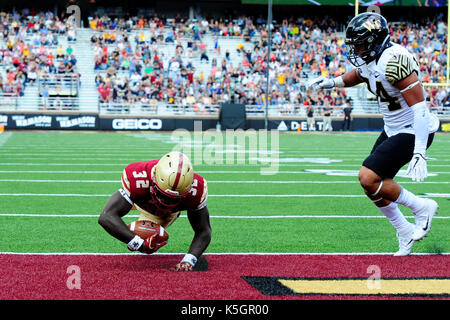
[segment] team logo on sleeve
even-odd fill
[[[387,64],[386,69],[385,76],[387,81],[391,83],[395,83],[405,78],[411,74],[414,70],[412,63],[410,58],[405,55],[394,55]]]

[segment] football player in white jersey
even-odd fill
[[[345,43],[348,48],[348,58],[355,68],[338,77],[331,79],[320,77],[310,82],[310,87],[321,89],[337,87],[350,87],[365,82],[368,88],[377,98],[384,122],[384,129],[375,144],[370,154],[364,161],[359,173],[359,180],[366,194],[397,230],[399,249],[394,255],[399,256],[409,255],[414,242],[422,239],[429,233],[433,216],[437,213],[438,205],[434,200],[421,198],[411,193],[393,180],[398,171],[409,162],[408,173],[414,181],[421,182],[427,177],[426,149],[431,145],[435,133],[440,125],[436,116],[430,113],[426,103],[425,92],[420,80],[420,69],[414,56],[405,48],[390,41],[389,29],[385,18],[376,13],[367,12],[355,16],[347,26]],[[398,207],[398,203],[411,209],[415,217],[415,224],[408,222]]]

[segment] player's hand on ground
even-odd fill
[[[140,252],[148,254],[151,254],[155,252],[161,248],[162,246],[166,245],[168,241],[167,240],[160,242],[160,237],[156,234],[152,235],[152,236],[145,239],[143,244],[139,249]]]
[[[426,178],[428,174],[427,169],[426,156],[419,153],[415,153],[412,158],[409,164],[408,170],[407,171],[407,175],[411,177],[413,181],[419,182],[423,182],[425,178]]]
[[[326,78],[321,76],[321,77],[316,78],[309,82],[307,86],[308,88],[313,89],[322,89],[333,88],[335,85],[334,80]]]
[[[170,270],[173,271],[189,272],[193,270],[193,266],[190,263],[186,262],[183,262],[179,263]]]

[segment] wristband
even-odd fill
[[[196,262],[197,262],[197,258],[193,255],[188,253],[188,254],[185,255],[181,261],[181,263],[186,262],[190,264],[191,266],[195,266]]]
[[[137,234],[127,245],[128,249],[132,251],[137,251],[141,246],[144,242],[144,240],[140,237]]]
[[[333,79],[334,83],[334,86],[337,87],[345,87],[345,84],[343,80],[342,76],[339,76]]]

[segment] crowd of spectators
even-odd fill
[[[337,23],[331,19],[290,21],[286,19],[274,31],[269,66],[271,78],[268,87],[265,76],[267,69],[267,33],[264,26],[265,21],[260,17],[254,21],[248,17],[241,17],[231,22],[223,20],[202,20],[194,22],[176,18],[169,21],[154,17],[148,20],[136,17],[128,20],[94,17],[89,25],[94,31],[90,41],[95,53],[95,70],[100,102],[155,104],[159,102],[185,107],[190,106],[195,110],[208,112],[205,106],[218,104],[222,102],[235,102],[250,105],[249,112],[260,112],[264,105],[268,88],[269,103],[283,113],[299,113],[306,104],[334,105],[339,106],[346,97],[344,88],[324,93],[307,92],[305,85],[308,74],[336,75],[344,73],[348,69],[343,56],[343,40],[336,35]],[[234,37],[240,43],[234,48],[220,49],[221,38]],[[195,70],[199,63],[208,64],[207,72]]]
[[[431,19],[424,19],[418,23],[412,24],[398,23],[391,26],[392,36],[392,40],[405,46],[409,51],[414,53],[417,60],[420,65],[422,82],[426,84],[425,89],[427,93],[427,98],[433,111],[438,113],[442,112],[443,107],[450,107],[450,92],[446,86],[427,86],[430,84],[445,84],[447,81],[447,71],[446,67],[447,61],[447,26],[443,17],[438,17]]]
[[[268,38],[264,18],[239,17],[232,21],[219,19],[192,21],[177,16],[173,19],[165,19],[154,16],[147,19],[140,17],[125,19],[110,19],[106,17],[95,17],[89,24],[94,31],[91,41],[95,55],[96,82],[99,90],[100,102],[109,102],[176,105],[183,107],[194,106],[197,111],[205,110],[205,105],[223,102],[235,102],[247,104],[249,112],[263,112],[268,89],[269,104],[281,114],[295,114],[304,113],[308,105],[318,106],[318,112],[328,105],[337,111],[349,98],[345,89],[334,89],[321,92],[308,91],[305,85],[309,76],[338,76],[354,67],[347,61],[344,39],[338,32],[343,30],[343,24],[329,17],[310,19],[285,19],[275,25],[272,34],[271,54],[268,65],[271,77],[268,87],[266,81]],[[446,64],[446,23],[439,17],[413,24],[391,23],[391,38],[415,53],[419,62],[424,83],[446,83],[446,69],[441,67]],[[446,87],[436,88],[427,87],[428,98],[432,106],[441,105],[450,99]],[[240,40],[236,48],[221,50],[220,46],[221,40],[229,37]],[[195,66],[199,63],[209,64],[209,72],[196,72]],[[171,48],[171,54],[167,54],[167,46]]]
[[[39,12],[32,10],[25,9],[19,12],[15,11],[10,13],[0,12],[0,61],[3,71],[0,75],[0,95],[6,97],[19,97],[24,95],[25,87],[29,85],[37,85],[38,79],[44,79],[41,84],[44,92],[46,87],[55,83],[60,83],[64,77],[79,78],[76,68],[77,61],[71,45],[76,39],[75,28],[69,25],[51,12]]]
[[[349,98],[346,89],[335,89],[318,92],[308,91],[305,85],[311,76],[335,77],[353,68],[346,58],[346,50],[342,35],[347,19],[340,21],[329,17],[288,19],[276,22],[272,31],[271,55],[267,58],[268,40],[264,17],[238,17],[234,20],[216,19],[189,20],[178,15],[170,19],[154,15],[146,17],[110,18],[106,16],[96,16],[90,19],[89,26],[92,31],[91,48],[95,55],[94,67],[100,103],[138,105],[155,110],[161,104],[193,109],[199,112],[209,112],[217,109],[208,107],[224,102],[244,103],[249,106],[249,112],[262,112],[268,96],[268,102],[276,112],[283,114],[304,114],[308,105],[318,106],[318,112],[328,105],[337,111]],[[24,12],[0,13],[0,62],[5,71],[0,80],[0,91],[4,96],[22,96],[25,85],[34,84],[41,74],[51,75],[49,79],[56,81],[64,75],[77,74],[77,60],[70,44],[77,36],[74,28],[50,12]],[[419,63],[424,83],[446,83],[447,37],[447,26],[442,16],[417,20],[414,24],[391,21],[390,28],[392,41],[402,44],[415,54]],[[450,103],[450,97],[448,87],[426,87],[431,106],[436,109]],[[228,46],[222,47],[223,39],[233,39],[237,45],[232,48]],[[269,84],[265,83],[268,68],[270,73]],[[60,37],[65,37],[67,46],[61,44]]]

